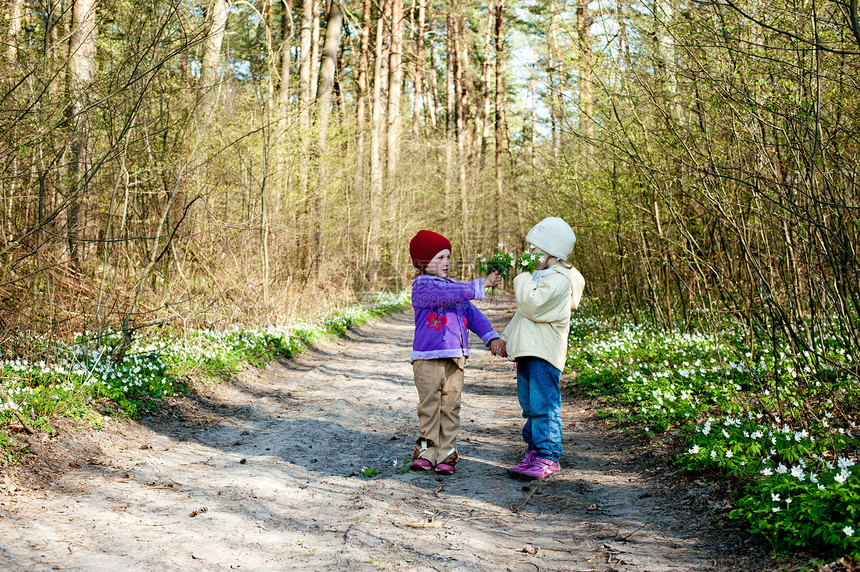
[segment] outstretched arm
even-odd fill
[[[483,279],[478,279],[466,282],[450,281],[439,278],[420,277],[413,281],[412,296],[412,306],[418,308],[437,308],[448,307],[460,302],[476,299],[483,299],[484,294],[483,287]]]

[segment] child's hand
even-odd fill
[[[502,279],[500,274],[496,270],[487,276],[483,280],[484,288],[491,288],[496,286],[501,283]]]
[[[494,355],[502,357],[507,357],[506,346],[506,342],[500,338],[496,338],[491,340],[489,344],[490,351]]]

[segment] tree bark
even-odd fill
[[[279,104],[281,115],[285,120],[289,105],[290,87],[291,57],[291,41],[294,28],[292,12],[294,0],[284,0],[278,3],[283,6],[282,33],[282,41],[280,53],[281,60],[280,65]]]
[[[412,128],[414,141],[418,142],[420,134],[420,115],[424,106],[424,89],[423,80],[425,68],[424,36],[425,20],[425,0],[417,0],[416,52],[414,82],[414,94]]]
[[[18,37],[22,29],[23,15],[23,8],[24,0],[9,0],[8,5],[8,19],[7,58],[9,63],[13,64],[17,61],[18,45]]]
[[[321,31],[320,26],[320,0],[310,0],[312,3],[312,36],[310,57],[311,57],[310,97],[312,102],[318,98],[319,69],[316,65],[319,60],[320,36]]]
[[[454,86],[455,62],[455,48],[456,26],[451,2],[449,2],[446,20],[447,27],[446,42],[446,112],[445,135],[446,160],[445,179],[445,193],[444,202],[446,206],[450,204],[453,192],[453,156],[455,120],[454,116],[456,95]]]
[[[438,80],[435,65],[435,52],[434,48],[435,42],[430,41],[428,53],[430,62],[429,70],[430,69],[429,81],[425,81],[425,122],[429,122],[432,129],[435,131],[438,125],[439,92],[438,91]]]
[[[299,124],[305,138],[310,128],[311,76],[311,70],[313,63],[311,46],[312,42],[313,10],[314,0],[302,0],[302,14],[300,44],[299,87]]]
[[[66,229],[70,258],[75,265],[79,266],[78,250],[79,216],[90,156],[90,123],[88,114],[89,92],[94,76],[95,67],[96,35],[95,0],[76,0],[73,7],[70,41],[70,57],[68,70],[71,102],[71,122],[74,126],[70,146],[70,181],[71,185],[66,214]]]
[[[464,39],[462,33],[464,26],[464,19],[459,14],[454,17],[454,51],[453,60],[454,64],[455,118],[458,169],[458,186],[460,197],[460,228],[458,233],[462,240],[460,247],[466,249],[466,233],[468,217],[468,194],[466,172],[466,157],[465,90],[464,86],[465,62],[461,54]]]
[[[370,206],[370,224],[368,228],[367,245],[365,257],[368,264],[379,260],[379,237],[381,232],[383,177],[383,169],[381,161],[381,131],[384,119],[384,108],[382,102],[382,97],[384,78],[383,69],[385,34],[384,26],[386,13],[389,9],[389,3],[382,0],[376,26],[373,94],[371,128],[371,138],[370,159],[371,163]]]
[[[503,203],[504,195],[503,166],[502,160],[506,145],[506,139],[504,133],[503,115],[504,101],[504,38],[503,34],[504,24],[504,0],[496,0],[495,37],[495,163],[496,185],[496,231],[498,244],[503,242]]]
[[[401,122],[402,70],[402,32],[403,0],[391,0],[391,36],[389,56],[389,68],[387,122],[387,150],[386,187],[392,192],[396,187],[396,174],[398,165]],[[394,201],[388,203],[393,207]]]
[[[290,106],[291,47],[294,28],[293,15],[293,0],[286,0],[278,3],[283,9],[281,28],[282,34],[282,42],[280,52],[280,81],[278,93],[278,143],[277,147],[278,171],[281,175],[281,186],[280,195],[274,210],[274,216],[280,218],[284,212],[288,218],[287,223],[290,228],[295,228],[295,216],[294,209],[289,207],[285,208],[289,200],[290,177],[288,167],[288,143],[289,135],[287,128]]]
[[[590,32],[593,21],[588,8],[588,0],[579,0],[577,16],[580,49],[579,58],[579,95],[580,117],[579,131],[591,142],[594,137],[593,104],[591,61],[592,53]],[[587,153],[591,146],[587,144],[582,147]]]
[[[209,10],[207,16],[207,33],[203,48],[201,85],[204,95],[204,107],[210,106],[217,94],[215,88],[219,81],[218,74],[221,58],[221,49],[226,30],[228,19],[228,8],[226,0],[212,0],[209,5]]]
[[[491,67],[491,59],[493,23],[496,16],[494,2],[488,2],[487,11],[487,20],[484,37],[484,57],[480,82],[481,98],[480,118],[476,122],[476,141],[480,141],[480,150],[481,170],[485,166],[487,146],[489,136],[491,104],[489,75]]]
[[[309,143],[311,135],[311,86],[312,70],[315,60],[312,59],[312,36],[314,0],[302,0],[302,14],[300,38],[299,85],[299,139],[298,194],[301,199],[307,197],[309,188]],[[302,258],[309,264],[309,255]]]
[[[324,154],[327,144],[328,127],[331,114],[332,90],[334,85],[337,60],[342,32],[344,15],[339,0],[332,0],[327,19],[327,25],[319,74],[319,85],[317,91],[317,109],[318,147],[320,154]]]
[[[537,165],[536,145],[537,141],[537,131],[536,124],[537,120],[536,101],[536,80],[537,58],[537,51],[534,51],[529,82],[530,97],[531,101],[530,118],[531,127],[530,140],[530,161],[532,169],[535,169]]]
[[[548,79],[550,94],[550,109],[552,153],[554,158],[558,159],[560,142],[560,112],[561,76],[557,35],[558,8],[556,0],[550,0],[550,17],[547,47],[548,51]]]
[[[362,22],[356,91],[356,117],[359,170],[359,177],[364,171],[366,113],[367,103],[368,72],[370,57],[370,29],[372,17],[372,0],[363,0]]]

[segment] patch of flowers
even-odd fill
[[[751,351],[742,344],[746,338],[739,329],[724,330],[718,337],[702,332],[665,331],[633,324],[617,324],[580,312],[574,312],[567,365],[573,374],[574,383],[613,409],[608,414],[648,435],[667,432],[686,441],[686,448],[675,461],[685,470],[703,473],[715,478],[731,478],[736,487],[736,505],[729,515],[769,540],[775,550],[799,549],[816,550],[825,556],[846,556],[860,560],[860,472],[857,461],[860,446],[860,428],[824,408],[813,414],[823,396],[856,395],[856,385],[845,373],[852,365],[852,356],[827,338],[805,364],[765,350]],[[815,365],[813,355],[825,355],[827,359]]]
[[[476,262],[472,266],[479,275],[486,275],[497,271],[503,279],[507,279],[511,271],[519,267],[523,271],[533,272],[541,256],[527,252],[517,255],[512,251],[504,251],[505,243],[500,243],[496,246],[500,249],[493,253],[488,257],[480,253],[476,257]]]
[[[368,301],[313,320],[259,329],[238,328],[220,332],[205,330],[183,332],[181,336],[152,339],[123,340],[122,332],[96,336],[91,333],[78,334],[69,345],[57,344],[40,348],[44,356],[36,361],[10,355],[0,361],[0,382],[5,390],[5,397],[0,398],[0,425],[9,421],[16,412],[29,419],[52,414],[68,414],[79,417],[88,413],[93,400],[108,398],[128,413],[134,415],[151,407],[164,398],[179,395],[186,391],[184,380],[191,376],[216,376],[236,371],[247,365],[261,366],[279,357],[289,358],[303,351],[305,347],[333,335],[340,335],[373,319],[407,307],[410,299],[407,292],[398,295],[382,294]]]

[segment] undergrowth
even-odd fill
[[[0,464],[17,461],[24,452],[15,446],[14,432],[20,429],[21,421],[34,430],[51,432],[49,419],[56,416],[69,417],[98,427],[103,421],[102,413],[117,413],[134,416],[153,410],[164,398],[183,395],[190,391],[189,379],[221,379],[248,366],[261,366],[279,358],[288,359],[303,352],[306,347],[333,336],[338,336],[373,319],[406,308],[409,303],[408,291],[397,295],[384,295],[316,319],[260,329],[237,328],[227,331],[185,331],[150,338],[124,339],[122,332],[95,335],[91,333],[77,334],[69,344],[35,338],[26,340],[33,349],[29,358],[7,354],[0,357]]]
[[[601,414],[627,430],[636,431],[650,439],[676,439],[685,444],[674,460],[682,471],[734,483],[735,505],[729,515],[735,523],[763,536],[777,553],[799,550],[820,554],[822,558],[848,557],[860,561],[860,468],[857,464],[860,432],[854,418],[835,407],[836,403],[857,403],[858,387],[847,371],[856,367],[855,358],[832,340],[825,339],[828,366],[817,369],[792,364],[789,356],[743,347],[744,333],[737,325],[715,331],[669,331],[596,317],[584,312],[574,312],[567,363],[575,386],[602,403]]]

